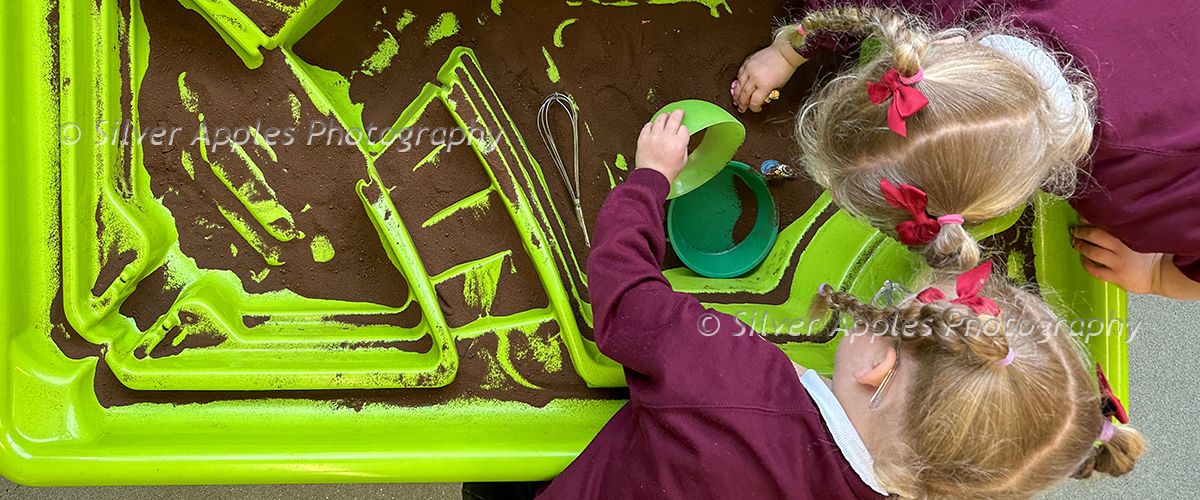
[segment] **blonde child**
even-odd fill
[[[814,308],[817,315],[829,311],[854,317],[859,327],[843,337],[838,347],[831,381],[791,362],[782,351],[730,316],[704,308],[693,296],[674,292],[659,269],[665,252],[664,205],[670,183],[683,167],[689,135],[678,112],[646,125],[639,138],[635,171],[610,194],[599,214],[588,269],[599,350],[625,366],[631,399],[543,494],[547,498],[846,498],[919,497],[1026,498],[1070,476],[1088,476],[1093,470],[1116,476],[1129,471],[1142,450],[1142,439],[1134,429],[1111,422],[1110,415],[1124,415],[1101,394],[1074,341],[1039,299],[989,275],[985,266],[890,305],[865,304],[850,295],[822,286]]]
[[[1087,272],[1134,292],[1200,300],[1200,126],[1195,125],[1200,103],[1189,89],[1200,79],[1194,48],[1200,41],[1193,27],[1200,24],[1200,11],[1187,3],[1158,0],[1127,2],[1100,0],[937,0],[933,2],[850,0],[835,8],[821,0],[807,2],[808,12],[798,23],[779,29],[775,43],[746,59],[730,92],[739,110],[757,111],[807,57],[820,50],[852,49],[866,36],[879,42],[878,54],[837,76],[802,108],[797,129],[804,165],[815,180],[830,190],[839,206],[900,238],[935,267],[966,269],[978,262],[981,249],[962,227],[998,217],[1025,203],[1038,187],[1064,194],[1076,193],[1071,202],[1093,226],[1077,228],[1071,233]],[[889,203],[880,187],[882,178],[926,193],[927,204],[922,211]],[[904,235],[896,226],[908,220],[916,224]],[[1083,182],[1077,182],[1076,165],[1087,167]],[[883,4],[910,12],[870,7]]]

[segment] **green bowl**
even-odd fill
[[[665,106],[656,113],[654,117],[680,109],[684,110],[685,114],[682,122],[693,136],[703,131],[705,135],[702,141],[689,155],[685,167],[672,184],[668,199],[679,197],[701,186],[723,170],[745,139],[745,128],[734,116],[721,107],[706,101],[692,99],[674,102]]]
[[[733,278],[746,274],[762,262],[772,248],[778,232],[778,216],[774,200],[763,177],[749,165],[735,161],[730,162],[707,182],[672,201],[668,208],[667,227],[670,241],[677,255],[686,266],[701,275],[713,278]],[[734,185],[735,177],[747,185],[756,198],[757,212],[755,224],[747,236],[740,242],[731,241],[733,229],[742,211]]]

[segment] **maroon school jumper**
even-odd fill
[[[631,401],[618,411],[574,462],[544,491],[543,498],[584,499],[676,498],[698,499],[881,498],[858,477],[837,447],[812,398],[799,381],[795,367],[779,348],[759,336],[741,335],[733,317],[706,309],[691,295],[674,292],[659,269],[665,252],[664,203],[670,186],[657,171],[638,169],[610,193],[599,214],[588,266],[589,286],[595,320],[595,338],[602,353],[624,365]],[[722,324],[716,334],[703,335],[698,324],[705,317],[707,332]]]
[[[1090,73],[1098,90],[1098,119],[1094,155],[1088,168],[1094,181],[1086,181],[1072,203],[1085,219],[1108,231],[1138,252],[1172,254],[1181,272],[1200,282],[1200,94],[1195,89],[1200,83],[1200,5],[1193,1],[1163,0],[808,0],[792,15],[796,17],[828,5],[866,5],[898,7],[922,15],[943,27],[957,20],[974,20],[985,11],[1007,15],[1039,34],[1049,46],[1073,55]],[[810,55],[819,49],[852,48],[847,39],[817,34],[817,39],[804,51]]]

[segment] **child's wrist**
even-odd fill
[[[647,170],[657,172],[667,178],[666,169],[656,165],[652,163],[649,164],[636,165],[634,169],[636,171]]]
[[[648,167],[635,167],[633,171],[626,180],[639,184],[648,186],[665,199],[670,189],[673,179],[661,170]]]
[[[1172,263],[1171,257],[1161,253],[1156,255],[1151,274],[1151,293],[1155,295],[1164,296],[1166,295],[1164,284],[1165,266]]]
[[[772,45],[778,54],[790,65],[792,69],[796,69],[806,61],[804,57],[800,55],[787,36],[779,36]]]

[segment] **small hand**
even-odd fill
[[[787,41],[781,38],[771,45],[757,52],[746,59],[738,72],[738,78],[731,87],[731,97],[741,113],[748,109],[758,113],[771,91],[783,87],[790,79],[800,64],[804,62]]]
[[[673,182],[683,168],[687,159],[690,134],[686,126],[681,124],[684,114],[684,110],[677,110],[668,114],[662,114],[644,126],[639,136],[635,158],[636,168],[645,168],[660,172],[669,182]]]
[[[1081,253],[1081,260],[1086,271],[1095,278],[1116,284],[1127,291],[1140,294],[1157,293],[1159,267],[1164,255],[1159,253],[1144,254],[1132,250],[1119,239],[1104,230],[1094,227],[1078,227],[1071,230],[1074,248]]]

